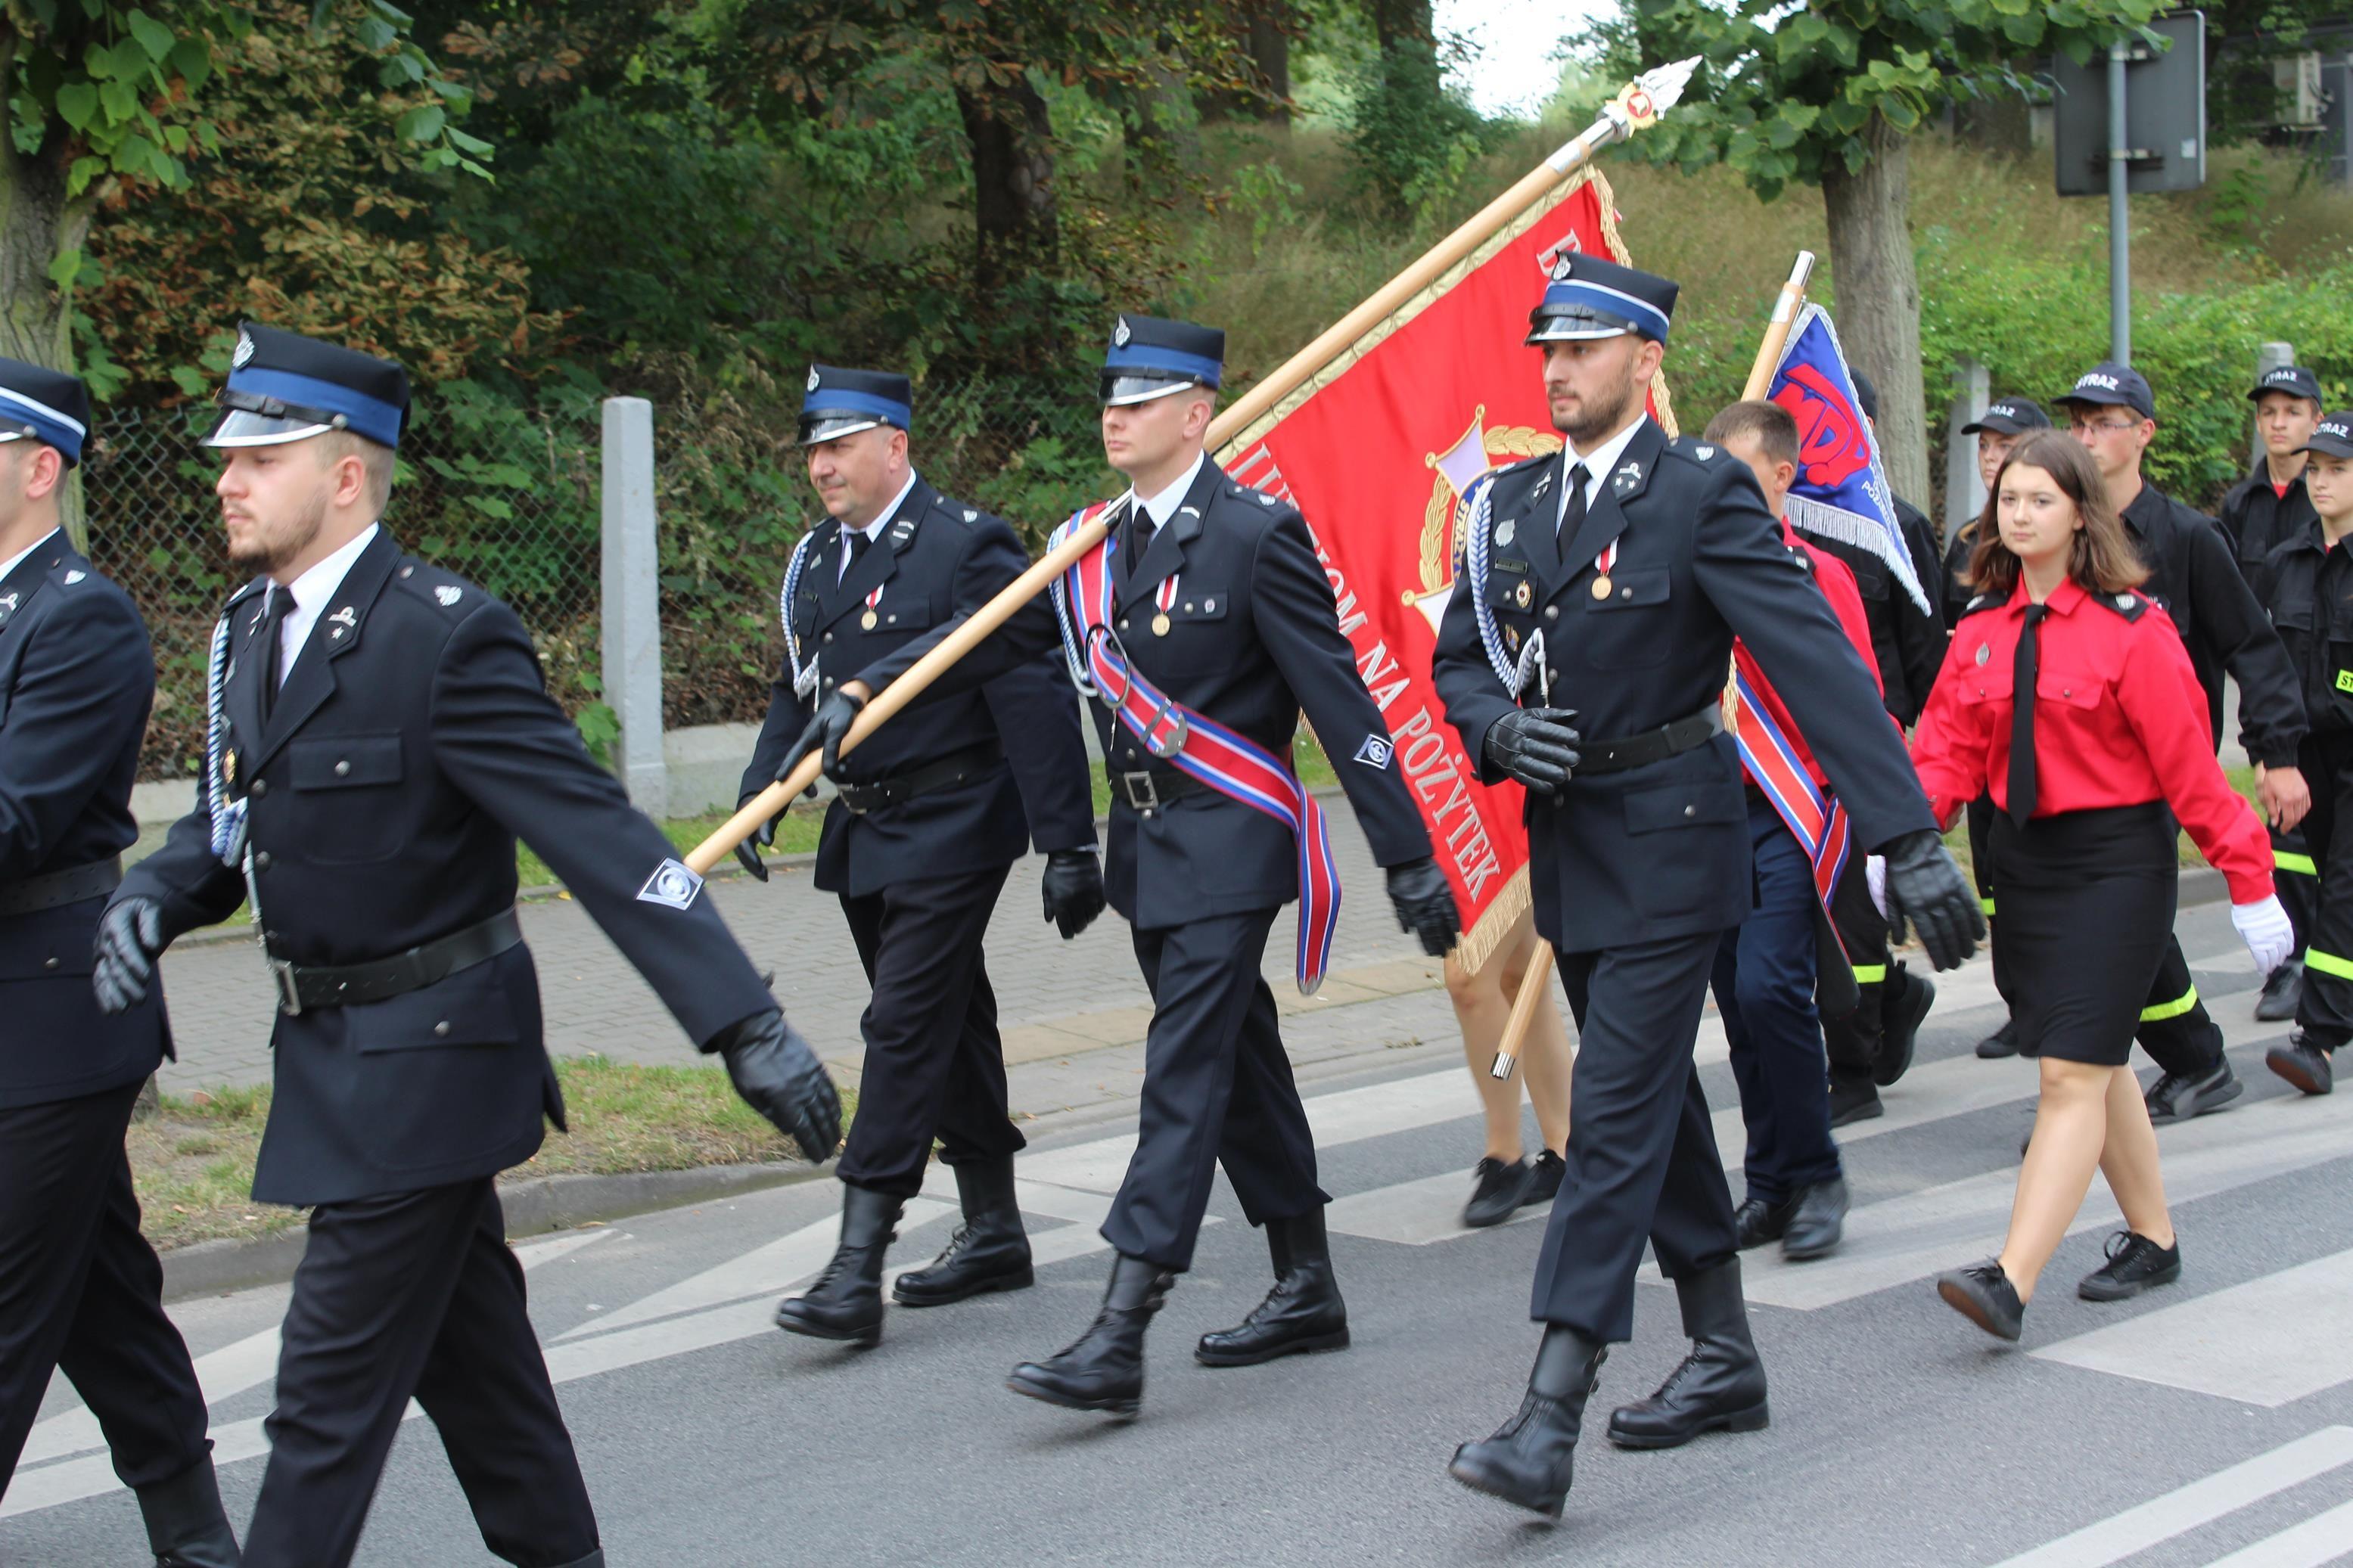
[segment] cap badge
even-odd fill
[[[1124,316],[1117,319],[1113,338],[1115,346],[1123,348],[1128,345],[1132,338],[1132,330]]]
[[[812,366],[809,371],[806,384],[807,391],[814,392],[818,390],[820,384],[820,376],[816,367]]]
[[[1573,271],[1573,252],[1562,251],[1554,260],[1549,275],[1553,281],[1566,281],[1571,278]]]
[[[2096,372],[2084,374],[2076,384],[2079,389],[2087,386],[2094,386],[2111,391],[2120,391],[2120,384],[2117,377]]]
[[[231,358],[232,369],[241,369],[250,362],[256,353],[256,346],[248,332],[241,328]]]
[[[462,590],[453,585],[442,585],[434,589],[434,596],[438,603],[445,607],[452,606],[459,601]]]

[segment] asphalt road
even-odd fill
[[[615,1564],[1011,1563],[1947,1563],[2313,1565],[2353,1555],[2353,1093],[2306,1102],[2262,1068],[2262,1045],[2284,1031],[2250,1020],[2254,979],[2219,906],[2187,912],[2179,929],[2249,1090],[2235,1108],[2160,1134],[2188,1268],[2182,1283],[2118,1306],[2076,1300],[2071,1282],[2097,1265],[2114,1213],[2100,1184],[2029,1312],[2023,1346],[2000,1348],[1936,1300],[1928,1279],[1991,1250],[2004,1225],[2033,1081],[2029,1064],[1976,1061],[1969,1047],[1996,1018],[1982,963],[1948,979],[1914,1072],[1845,1143],[1857,1206],[1839,1256],[1802,1266],[1752,1253],[1746,1283],[1772,1381],[1772,1428],[1658,1454],[1613,1451],[1598,1433],[1608,1405],[1647,1392],[1682,1353],[1672,1291],[1641,1286],[1634,1342],[1610,1357],[1565,1521],[1552,1528],[1453,1485],[1443,1469],[1454,1444],[1486,1433],[1514,1408],[1535,1341],[1525,1305],[1542,1216],[1477,1234],[1453,1226],[1479,1136],[1459,1057],[1445,1041],[1333,1063],[1308,1085],[1356,1343],[1345,1352],[1216,1372],[1190,1361],[1192,1338],[1239,1319],[1266,1287],[1265,1249],[1221,1190],[1198,1261],[1153,1329],[1145,1414],[1125,1426],[1019,1400],[1002,1387],[1007,1370],[1071,1339],[1092,1316],[1106,1267],[1092,1224],[1119,1176],[1133,1126],[1115,1110],[1038,1139],[1020,1170],[1042,1266],[1038,1289],[932,1311],[894,1310],[880,1350],[858,1354],[768,1328],[774,1297],[817,1270],[829,1247],[837,1189],[826,1181],[522,1243],[539,1321]],[[0,1513],[0,1563],[59,1568],[144,1562],[142,1535],[85,1417],[60,1384]],[[280,1286],[174,1308],[202,1363],[232,1516],[242,1522],[257,1489]],[[384,1564],[490,1563],[427,1423],[415,1420],[396,1444],[358,1561]],[[920,1264],[947,1236],[948,1205],[912,1209],[892,1262]],[[1712,1030],[1700,1051],[1720,1131],[1737,1158],[1732,1082]]]

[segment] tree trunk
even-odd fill
[[[1384,53],[1393,49],[1398,43],[1407,41],[1432,43],[1435,37],[1431,0],[1369,0],[1377,46]]]
[[[972,153],[976,227],[976,278],[983,289],[998,289],[1032,268],[1051,268],[1058,249],[1058,218],[1050,115],[1047,103],[1024,76],[1005,86],[990,85],[977,90],[958,87],[955,94]]]
[[[1921,369],[1920,297],[1908,222],[1908,142],[1882,117],[1874,115],[1862,132],[1871,154],[1860,170],[1849,174],[1841,163],[1832,162],[1822,179],[1840,337],[1853,364],[1873,381],[1878,394],[1878,435],[1889,478],[1896,492],[1915,502],[1930,496],[1925,400]]]
[[[1247,16],[1247,46],[1259,88],[1269,96],[1255,108],[1258,118],[1288,130],[1290,122],[1291,79],[1289,70],[1290,26],[1289,0],[1244,0]]]
[[[52,158],[19,153],[10,138],[0,134],[0,355],[51,368],[71,370],[73,365],[66,299],[50,280],[50,268],[59,255],[80,247],[90,223],[88,203],[68,204],[62,175]],[[78,549],[87,548],[79,479],[67,486],[62,502],[69,536]],[[0,45],[0,103],[14,96],[13,47]]]

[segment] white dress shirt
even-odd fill
[[[1562,456],[1564,482],[1556,518],[1556,529],[1566,515],[1569,490],[1566,481],[1568,472],[1581,462],[1588,470],[1585,489],[1585,506],[1589,513],[1600,486],[1612,475],[1629,444],[1644,421],[1639,417],[1627,427],[1602,443],[1588,454],[1582,454],[1565,441]],[[1564,538],[1559,542],[1564,548],[1569,542]]]
[[[373,522],[355,538],[298,576],[290,585],[273,584],[269,593],[290,592],[294,605],[280,626],[279,679],[281,689],[285,676],[290,672],[319,618],[336,595],[352,565],[375,538],[380,526]]]
[[[1134,498],[1150,516],[1155,527],[1163,527],[1167,524],[1189,490],[1206,459],[1205,453],[1197,453],[1195,459],[1174,483],[1151,497]]]
[[[894,520],[900,509],[905,502],[916,481],[916,472],[911,468],[906,483],[887,507],[878,513],[874,521],[860,530],[844,526],[841,531],[841,552],[837,573],[837,584],[845,577],[851,560],[853,535],[862,535],[871,545],[879,536],[883,528]]]
[[[19,565],[58,536],[60,531],[53,529],[37,540],[34,543],[0,564],[0,580],[5,580]]]

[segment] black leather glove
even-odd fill
[[[707,1047],[723,1057],[732,1081],[740,1097],[781,1131],[793,1139],[812,1163],[831,1158],[841,1141],[841,1104],[834,1085],[810,1044],[788,1024],[779,1010],[749,1016],[723,1031]]]
[[[1391,866],[1387,870],[1387,886],[1402,930],[1417,933],[1427,954],[1443,957],[1460,935],[1461,928],[1459,910],[1448,881],[1432,858],[1425,858]]]
[[[761,847],[773,847],[777,824],[782,819],[780,815],[770,818],[747,837],[737,844],[734,850],[735,857],[744,870],[756,880],[765,884],[770,875],[759,853]],[[747,796],[738,804],[738,811],[753,798]]]
[[[94,935],[92,985],[102,1013],[119,1015],[142,1001],[147,994],[154,963],[169,941],[164,932],[161,902],[149,897],[129,896],[113,902],[102,912]]]
[[[1569,722],[1576,717],[1574,710],[1540,707],[1514,710],[1503,716],[1488,731],[1483,744],[1488,761],[1532,791],[1548,796],[1556,795],[1579,761],[1580,734]]]
[[[1933,830],[1920,829],[1890,841],[1879,850],[1886,860],[1885,896],[1891,946],[1903,942],[1907,921],[1920,939],[1936,970],[1953,969],[1968,958],[1987,931],[1978,894]]]
[[[1063,940],[1069,941],[1083,931],[1105,908],[1103,877],[1097,855],[1092,848],[1064,848],[1050,851],[1040,883],[1045,921],[1056,925]]]
[[[821,750],[822,775],[828,777],[838,775],[840,745],[860,711],[864,708],[866,700],[839,689],[821,703],[776,770],[776,780],[784,781],[810,752]]]

